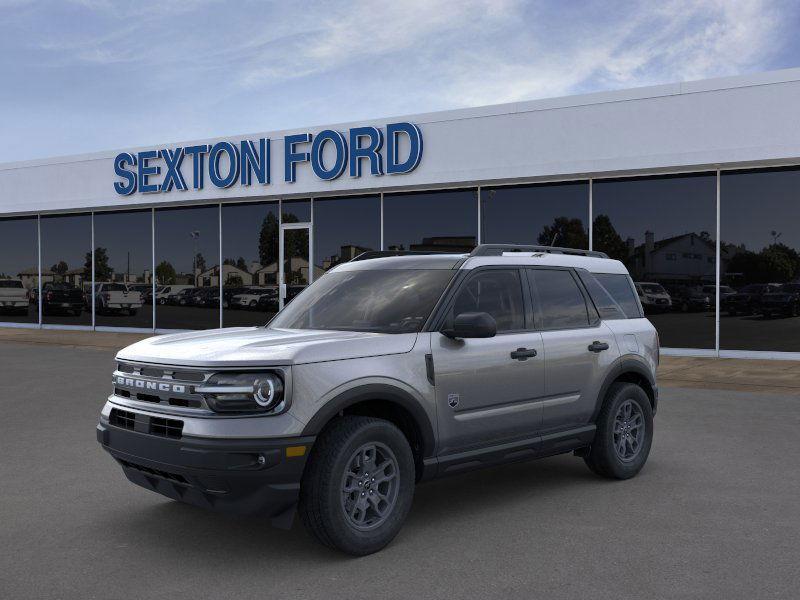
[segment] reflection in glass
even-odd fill
[[[283,233],[283,281],[286,285],[286,295],[284,301],[284,305],[288,303],[309,285],[309,231],[306,227],[301,229],[285,229]]]
[[[279,226],[277,202],[256,203],[224,205],[222,209],[223,285],[223,325],[227,327],[265,325],[278,310],[277,286]]]
[[[310,200],[285,200],[280,204],[282,205],[283,223],[296,223],[300,222],[305,223],[311,222],[311,204]]]
[[[481,188],[481,239],[483,243],[502,243],[529,244],[588,249],[589,197],[589,182],[562,183],[490,188]]]
[[[716,276],[716,175],[705,174],[593,181],[593,248],[625,263],[632,276],[646,315],[658,329],[662,347],[715,348],[715,301],[714,288]]]
[[[434,251],[451,252],[470,252],[477,243],[477,189],[446,191],[403,194],[388,194],[384,196],[384,245],[387,250]]]
[[[162,287],[156,291],[156,327],[160,329],[200,329],[219,327],[219,208],[214,206],[172,209],[160,209],[155,211],[155,272],[157,285]],[[210,294],[210,299],[206,299],[206,294]]]
[[[725,172],[721,174],[721,250],[720,349],[725,350],[783,351],[800,352],[800,230],[800,168],[753,171]]]
[[[22,218],[0,219],[0,322],[13,322],[38,323],[38,302],[34,302],[38,285],[38,231],[37,218]]]
[[[91,306],[92,256],[91,250],[92,218],[89,214],[63,216],[49,216],[41,218],[42,286],[42,321],[47,324],[80,325],[90,326],[92,323]]]
[[[98,213],[94,214],[95,244],[94,260],[95,278],[95,326],[152,328],[152,212],[142,211]]]
[[[376,196],[314,200],[314,253],[315,279],[324,272],[340,263],[348,261],[363,252],[380,249],[380,198]]]

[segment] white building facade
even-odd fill
[[[278,308],[334,265],[367,250],[468,251],[478,243],[542,244],[600,250],[627,263],[636,281],[660,284],[673,299],[671,310],[650,314],[667,352],[717,356],[800,357],[800,317],[793,316],[792,283],[800,281],[800,103],[800,68],[770,73],[293,130],[178,143],[0,165],[0,291],[22,284],[30,303],[26,311],[0,303],[0,322],[3,326],[163,331],[265,323]],[[103,314],[90,284],[118,283],[145,302],[141,308]],[[787,316],[768,320],[758,312],[764,291],[785,290]],[[731,289],[748,296],[748,310],[731,316],[727,302]],[[158,292],[168,285],[184,291],[178,296]],[[73,295],[81,294],[84,307],[78,312]],[[235,299],[247,294],[247,307]]]

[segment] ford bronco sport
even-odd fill
[[[334,268],[299,295],[266,326],[203,331],[153,337],[119,351],[112,392],[102,411],[96,437],[133,483],[193,505],[269,517],[278,526],[290,527],[295,512],[321,543],[358,556],[379,550],[395,537],[410,509],[416,482],[492,464],[573,452],[596,474],[615,479],[631,478],[641,470],[650,452],[658,396],[655,378],[658,355],[657,332],[643,314],[633,282],[622,264],[596,252],[545,247],[480,245],[471,254],[367,253]]]

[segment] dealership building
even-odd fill
[[[154,332],[263,324],[286,302],[333,266],[370,250],[468,252],[480,243],[534,244],[599,250],[626,263],[647,313],[657,328],[666,354],[800,359],[800,279],[800,68],[767,73],[291,130],[160,145],[0,165],[0,326]],[[763,312],[770,301],[780,310],[768,317]]]

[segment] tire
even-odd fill
[[[653,421],[652,408],[649,398],[642,388],[632,383],[620,382],[612,385],[608,392],[596,423],[597,427],[596,435],[588,454],[584,459],[590,470],[601,476],[614,479],[628,479],[636,475],[642,469],[648,458],[653,436]],[[643,436],[639,441],[636,453],[624,460],[615,446],[615,427],[620,409],[630,402],[634,413],[638,415]],[[629,450],[627,443],[624,450]]]
[[[361,556],[376,552],[391,542],[402,526],[410,509],[414,493],[415,477],[414,459],[408,442],[400,430],[388,421],[365,416],[345,416],[339,418],[326,428],[313,446],[301,484],[299,504],[299,513],[305,526],[322,544],[354,556]],[[347,478],[346,473],[352,470],[357,456],[362,457],[365,446],[373,448],[372,458],[383,464],[390,461],[395,468],[393,480],[377,484],[384,487],[374,489],[377,498],[381,491],[391,500],[384,516],[376,516],[368,495],[362,500],[357,496],[365,494],[364,480],[356,479],[368,469],[356,466],[357,475]],[[364,516],[364,526],[359,527],[346,512],[346,506],[353,506],[359,517]],[[350,499],[344,498],[345,484],[353,487]],[[375,520],[371,525],[366,518],[370,512]],[[363,502],[367,508],[364,512],[356,507]],[[379,499],[378,504],[388,501]]]
[[[251,300],[249,303],[249,307],[252,309],[254,309],[257,305],[257,301],[255,300]]]

